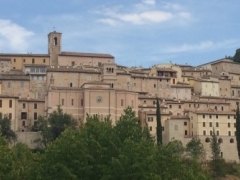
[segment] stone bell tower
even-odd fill
[[[61,39],[62,33],[60,33],[55,31],[48,33],[48,53],[50,56],[50,65],[52,65],[57,66],[58,64],[58,56],[61,52]]]

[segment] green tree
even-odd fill
[[[78,123],[70,114],[64,113],[60,106],[58,106],[57,110],[52,112],[47,119],[41,116],[39,117],[37,123],[32,127],[33,131],[41,131],[42,137],[41,141],[45,147],[49,142],[50,142],[54,141],[56,138],[60,136],[60,135],[65,129],[70,128],[76,129],[78,125]]]
[[[233,57],[233,61],[236,62],[240,63],[240,48],[238,49],[237,49],[234,56]]]
[[[162,145],[162,129],[161,118],[160,105],[158,97],[156,99],[157,106],[156,107],[156,112],[157,126],[157,132],[156,130],[157,136],[157,143],[158,145]]]
[[[236,136],[237,146],[238,156],[240,160],[240,114],[239,109],[239,105],[237,102],[236,117]]]
[[[221,153],[220,144],[218,143],[217,136],[215,132],[215,130],[213,127],[213,131],[211,137],[212,137],[211,140],[210,144],[212,156],[211,157],[211,166],[213,174],[213,176],[223,176],[224,174],[223,166],[224,162],[224,161],[221,157]]]
[[[11,128],[11,121],[8,117],[4,117],[3,119],[2,114],[1,112],[0,115],[0,131],[3,137],[4,137],[10,142],[12,142],[16,140],[17,139],[17,135],[15,133]]]
[[[186,146],[186,151],[189,156],[194,160],[198,160],[197,161],[202,158],[203,158],[203,157],[205,153],[205,152],[202,142],[201,144],[201,140],[198,138],[192,138],[191,141],[188,142]]]
[[[203,170],[200,164],[195,161],[189,160],[187,160],[183,158],[184,148],[182,145],[181,141],[174,140],[170,142],[165,146],[158,146],[158,151],[156,159],[156,161],[158,169],[158,173],[160,177],[160,179],[165,179],[192,180],[201,180],[208,179]]]

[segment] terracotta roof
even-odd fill
[[[23,64],[23,66],[28,67],[47,67],[49,65],[43,64]]]
[[[7,95],[0,94],[0,98],[16,98],[16,99],[20,97],[17,96]]]
[[[174,84],[176,85],[171,85],[171,87],[176,88],[194,88],[192,86],[180,84]]]
[[[91,53],[74,52],[61,52],[60,56],[72,56],[87,57],[91,57],[106,58],[113,58],[115,57],[109,54],[105,54]]]
[[[45,100],[30,98],[19,98],[18,101],[23,102],[43,102],[44,104]]]
[[[170,120],[175,119],[190,119],[189,116],[185,115],[172,115],[170,118]]]
[[[10,53],[0,53],[0,57],[18,57],[16,56],[21,57],[50,57],[50,55],[48,54],[30,54],[32,53],[24,54]]]
[[[196,110],[198,111],[194,110],[196,111],[190,110],[188,111],[190,112],[198,114],[203,114],[218,115],[234,115],[237,113],[233,111],[211,111],[207,110],[209,111],[205,110],[206,111],[202,110]]]
[[[170,68],[164,68],[156,67],[157,72],[158,71],[171,72],[178,72]]]
[[[211,70],[207,69],[191,68],[187,69],[182,69],[182,72],[213,72]]]
[[[11,59],[9,58],[0,58],[0,61],[11,61]]]
[[[88,68],[88,70],[83,68],[77,67],[73,68],[75,67],[60,67],[56,66],[52,67],[51,66],[47,67],[47,72],[75,72],[79,73],[77,72],[89,73],[100,74],[100,72],[96,71],[93,69],[94,70],[89,70]]]
[[[0,76],[0,80],[19,80],[24,81],[28,81],[31,79],[27,76],[19,75],[14,75],[6,74],[8,75],[2,74]]]

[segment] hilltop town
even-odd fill
[[[31,146],[34,136],[30,128],[35,124],[39,116],[47,116],[61,106],[64,112],[70,114],[75,118],[86,121],[86,114],[98,114],[103,117],[110,115],[114,125],[126,108],[130,106],[136,112],[142,126],[146,126],[152,135],[156,136],[156,96],[161,100],[161,108],[163,139],[163,143],[167,143],[173,139],[179,140],[185,145],[194,137],[200,138],[207,152],[206,159],[210,157],[209,145],[212,132],[214,126],[221,148],[221,156],[227,161],[234,161],[238,159],[235,134],[235,125],[236,103],[240,101],[240,64],[227,57],[194,67],[190,65],[169,63],[165,64],[157,64],[148,68],[122,66],[115,63],[114,55],[76,52],[65,52],[61,50],[62,40],[62,34],[56,31],[48,33],[48,54],[16,54],[0,53],[0,112],[11,119],[12,123],[11,128],[19,135],[19,141],[23,141]]]

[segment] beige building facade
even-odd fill
[[[48,44],[48,50],[47,54],[20,54],[0,53],[0,112],[12,120],[12,129],[20,134],[21,139],[27,136],[31,139],[35,136],[29,132],[39,116],[47,117],[51,113],[60,105],[64,112],[69,114],[85,123],[87,114],[99,114],[102,118],[110,116],[114,125],[118,120],[125,108],[131,106],[139,118],[139,122],[144,126],[147,126],[152,136],[156,137],[156,96],[160,99],[162,119],[163,141],[165,144],[174,139],[183,141],[184,146],[192,137],[200,137],[209,154],[209,145],[208,138],[211,138],[211,134],[214,126],[221,146],[222,155],[225,159],[231,161],[237,160],[235,145],[236,147],[235,132],[235,121],[234,117],[236,108],[236,103],[240,101],[239,93],[240,91],[240,65],[227,58],[211,62],[195,67],[188,65],[179,65],[171,63],[163,64],[159,64],[148,68],[120,66],[116,64],[114,58],[111,54],[72,52],[68,52],[62,51],[62,34],[58,32],[54,31],[49,33],[47,38]],[[228,146],[232,148],[230,153],[226,152]]]

